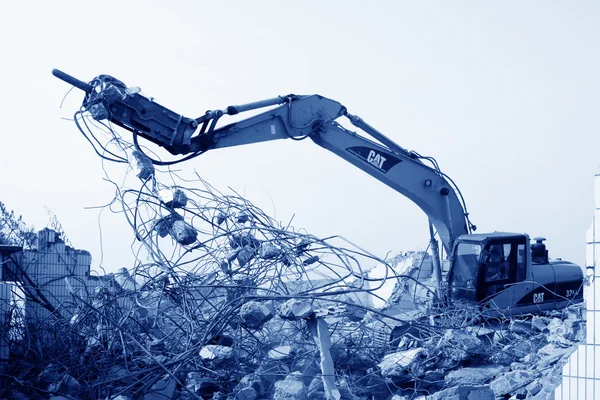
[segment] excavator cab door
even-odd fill
[[[454,253],[452,265],[449,274],[448,285],[449,283],[449,296],[451,300],[456,300],[477,301],[477,287],[479,279],[480,260],[482,251],[482,244],[477,242],[466,242],[459,242],[454,249]]]
[[[507,284],[515,283],[516,279],[516,262],[513,250],[513,244],[509,241],[502,240],[498,241],[491,241],[487,243],[482,253],[481,262],[481,277],[479,287],[478,300],[484,300],[490,298],[505,288]]]
[[[510,285],[524,280],[526,273],[526,253],[525,248],[526,244],[524,235],[499,239],[492,239],[486,243],[482,252],[481,265],[481,277],[479,285],[478,301],[487,300]]]

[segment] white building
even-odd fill
[[[587,308],[586,315],[587,323],[586,344],[580,345],[564,367],[562,384],[555,391],[555,400],[593,400],[600,399],[600,272],[600,172],[595,177],[595,211],[593,221],[586,238],[587,244],[586,263],[588,275],[591,281],[590,286],[585,288],[584,293]]]

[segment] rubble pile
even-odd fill
[[[200,178],[183,180],[170,170],[159,171],[141,149],[130,145],[113,132],[109,142],[126,155],[138,180],[135,189],[119,185],[113,204],[120,204],[138,245],[134,250],[139,256],[135,266],[98,279],[99,283],[86,294],[70,293],[77,310],[68,319],[62,315],[17,326],[18,335],[11,335],[10,359],[3,365],[0,397],[16,399],[65,398],[125,400],[211,399],[216,400],[416,399],[458,399],[543,398],[554,388],[562,364],[583,338],[584,323],[580,306],[539,317],[485,321],[476,308],[458,305],[452,309],[434,308],[429,288],[413,284],[411,291],[429,296],[427,301],[415,301],[412,307],[400,307],[396,304],[411,277],[399,273],[390,264],[338,237],[318,238],[278,222],[238,194],[222,194]],[[383,308],[373,307],[369,297],[384,280],[367,276],[366,271],[375,264],[388,268],[382,276],[395,280],[395,292]],[[159,172],[165,172],[170,184],[161,183]]]

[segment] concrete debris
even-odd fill
[[[250,246],[244,246],[243,248],[239,249],[239,250],[236,255],[236,258],[240,267],[244,267],[255,255],[256,254],[256,250],[254,247]]]
[[[412,371],[419,360],[428,357],[423,348],[415,348],[417,349],[412,349],[395,353],[385,356],[382,362],[378,364],[382,374],[384,377],[403,378],[410,379],[412,376]]]
[[[436,393],[431,396],[431,400],[495,400],[494,392],[487,386],[458,386],[441,391]]]
[[[227,218],[227,214],[222,211],[219,211],[215,218],[215,220],[216,224],[220,226],[221,225],[225,222]]]
[[[235,393],[234,398],[236,400],[255,400],[259,397],[255,389],[251,387],[244,387]]]
[[[159,236],[163,238],[167,236],[171,232],[173,224],[177,221],[183,220],[182,216],[174,212],[159,219],[154,223],[153,230],[157,232]]]
[[[163,189],[158,192],[158,196],[161,202],[169,209],[182,208],[187,205],[188,199],[182,189],[172,187],[170,188]]]
[[[265,389],[260,380],[255,374],[250,374],[245,376],[241,379],[239,383],[234,389],[234,398],[237,400],[253,400],[258,398],[262,393],[264,395]]]
[[[174,221],[170,231],[171,236],[181,245],[187,245],[191,244],[195,242],[197,238],[197,231],[190,225],[187,222],[179,220]]]
[[[130,154],[131,155],[128,159],[130,165],[132,169],[135,174],[140,180],[145,181],[154,175],[155,170],[152,161],[146,155],[141,152],[137,150],[133,150]]]
[[[436,344],[433,350],[438,355],[439,359],[438,367],[446,369],[452,369],[458,367],[467,360],[485,352],[486,348],[481,340],[474,333],[469,333],[465,330],[453,329],[448,329]]]
[[[531,325],[533,329],[539,332],[547,332],[547,327],[551,320],[549,318],[538,316],[537,315],[532,317],[531,321]]]
[[[203,347],[202,347],[199,353],[200,357],[204,360],[226,361],[233,357],[233,348],[220,345],[208,345]]]
[[[136,282],[135,278],[132,277],[129,272],[126,268],[120,268],[116,274],[114,275],[115,281],[119,284],[122,289],[129,291],[136,291],[140,285]]]
[[[239,314],[244,326],[251,329],[259,329],[276,314],[273,305],[270,303],[255,301],[249,301],[242,306]]]
[[[450,329],[446,331],[437,346],[444,347],[452,346],[464,351],[469,354],[480,354],[484,350],[482,341],[476,335],[465,332],[467,331],[456,329]]]
[[[259,253],[259,257],[264,260],[267,260],[272,259],[278,257],[282,254],[281,250],[273,244],[268,242],[263,242],[260,246]]]
[[[286,377],[284,380],[277,381],[275,384],[275,392],[273,396],[273,400],[308,400],[307,391],[306,387],[302,381],[300,373],[294,372]]]
[[[191,225],[184,221],[182,216],[174,212],[166,216],[161,218],[154,223],[153,229],[158,233],[160,237],[165,237],[169,235],[181,245],[188,245],[194,243],[197,238],[197,232]]]
[[[245,211],[238,211],[240,212],[236,213],[235,218],[237,222],[243,224],[250,221],[250,216],[249,212]]]
[[[278,346],[272,349],[268,352],[268,358],[274,360],[282,360],[288,358],[292,355],[292,351],[291,346],[287,345],[283,345],[285,346]]]
[[[429,385],[434,385],[442,382],[444,379],[445,370],[443,369],[436,369],[432,370],[429,370],[424,373],[423,377],[423,381],[427,383]]]
[[[534,381],[535,377],[534,373],[527,371],[511,371],[497,378],[490,383],[490,387],[494,393],[494,396],[499,397],[507,395],[512,396],[517,390],[525,387]]]
[[[278,309],[278,314],[281,318],[289,320],[299,320],[307,318],[312,315],[314,311],[312,306],[310,302],[306,300],[298,299],[289,299]]]
[[[487,383],[496,378],[496,376],[505,370],[505,368],[501,366],[482,366],[480,367],[469,367],[451,371],[444,377],[445,384],[449,386],[479,385]]]
[[[125,179],[129,169],[116,179],[107,178],[118,188],[109,208],[124,214],[133,231],[135,262],[132,267],[107,276],[90,276],[91,255],[72,249],[54,232],[40,232],[36,249],[23,251],[20,260],[0,249],[3,274],[13,272],[24,286],[26,305],[22,316],[3,306],[17,303],[8,284],[0,285],[0,320],[0,356],[13,375],[0,383],[0,399],[19,392],[35,399],[45,392],[66,397],[109,399],[118,394],[130,399],[233,400],[274,399],[424,399],[483,400],[513,396],[546,396],[560,379],[562,365],[583,339],[585,323],[581,304],[533,318],[510,318],[484,319],[478,305],[455,302],[448,309],[434,302],[436,285],[432,257],[423,251],[404,252],[383,261],[339,236],[318,238],[297,227],[277,221],[236,192],[221,193],[196,174],[192,181],[156,164],[136,146],[114,131],[113,139],[104,149],[115,157],[126,160],[138,179]],[[84,106],[98,120],[108,117],[102,101],[137,93],[107,75],[94,78]],[[188,143],[198,121],[188,119],[175,130],[164,131],[165,138]],[[164,120],[176,123],[180,118],[165,111]],[[67,293],[56,301],[43,298],[59,292]],[[149,99],[137,98],[145,108],[153,106]],[[41,309],[46,313],[34,315],[31,310]]]
[[[529,396],[533,396],[537,394],[541,391],[543,387],[542,384],[536,381],[532,382],[526,386],[526,389],[529,395]]]
[[[530,335],[533,333],[532,324],[531,322],[525,321],[515,320],[511,320],[509,326],[509,331],[512,332],[523,335]]]
[[[547,326],[548,332],[548,341],[562,347],[567,347],[571,345],[571,341],[567,339],[567,336],[572,335],[571,329],[571,325],[568,320],[564,323],[558,318],[553,318]]]

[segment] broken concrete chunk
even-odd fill
[[[230,360],[233,356],[231,347],[229,347],[218,345],[207,345],[202,347],[199,353],[200,357],[205,360]]]
[[[531,321],[531,325],[534,330],[541,332],[547,332],[547,327],[550,321],[551,320],[545,317],[541,317],[536,315],[532,317]]]
[[[585,337],[584,329],[586,324],[582,321],[576,321],[572,319],[567,319],[563,321],[558,318],[553,318],[547,326],[548,332],[546,338],[549,343],[553,343],[561,347],[568,347],[572,346],[574,341],[582,341]]]
[[[292,351],[291,346],[287,345],[281,345],[283,346],[278,346],[272,349],[268,352],[268,358],[274,360],[283,360],[288,358],[292,355]]]
[[[237,222],[240,223],[245,223],[249,221],[250,219],[250,214],[246,211],[239,211],[235,216]]]
[[[249,301],[242,306],[239,314],[242,320],[242,324],[246,327],[252,329],[259,329],[275,315],[274,309],[271,304],[266,304],[263,302],[253,301]]]
[[[521,321],[515,320],[511,320],[509,326],[509,331],[517,334],[526,335],[532,335],[533,333],[531,325],[531,322]]]
[[[549,343],[542,348],[537,352],[541,357],[537,365],[537,369],[542,369],[555,363],[562,358],[567,358],[571,353],[575,351],[575,348],[571,347],[566,348],[560,347],[554,343]]]
[[[432,370],[426,371],[423,377],[423,381],[430,384],[434,383],[445,380],[444,379],[444,375],[445,371],[442,369],[434,369],[436,370]]]
[[[181,245],[187,245],[191,244],[195,242],[197,238],[197,231],[191,226],[185,222],[180,220],[176,220],[173,224],[170,231],[171,236]]]
[[[290,299],[283,304],[279,309],[278,314],[281,318],[289,320],[299,320],[307,318],[313,313],[313,309],[311,303],[306,300],[294,299]]]
[[[249,246],[245,246],[237,252],[237,260],[240,266],[241,267],[245,266],[254,256],[256,253],[256,249],[253,247]]]
[[[412,376],[411,371],[415,363],[418,362],[425,353],[423,348],[412,349],[398,352],[385,356],[382,362],[377,365],[381,371],[382,376],[386,377],[401,378],[409,378]]]
[[[124,290],[133,291],[137,290],[138,285],[134,278],[130,275],[128,270],[125,268],[120,268],[116,274],[114,274],[115,280]]]
[[[233,396],[237,400],[253,400],[258,398],[265,391],[263,387],[259,378],[254,374],[248,374],[243,377],[233,391],[235,395]]]
[[[221,225],[227,218],[227,214],[222,211],[219,211],[215,218],[217,225]]]
[[[514,344],[506,345],[501,351],[506,354],[514,357],[520,359],[533,352],[534,350],[534,344],[529,341],[519,341]]]
[[[535,381],[526,386],[526,389],[530,396],[533,396],[540,392],[542,390],[542,386],[539,382]]]
[[[301,254],[308,249],[309,245],[313,242],[308,238],[305,237],[301,239],[296,247],[296,254],[300,255]]]
[[[427,398],[433,400],[494,400],[494,392],[487,386],[460,386],[443,390]]]
[[[299,372],[295,372],[284,378],[286,379],[275,382],[275,392],[273,396],[273,400],[307,400],[307,390],[304,384],[301,379],[301,375]]]
[[[161,202],[168,208],[174,209],[175,208],[182,208],[187,205],[188,199],[184,192],[180,189],[176,188],[167,188],[159,191],[158,196]]]
[[[235,392],[234,398],[236,400],[255,400],[259,397],[255,389],[251,387],[244,387]]]
[[[475,367],[463,368],[449,372],[444,378],[444,380],[447,386],[477,385],[483,384],[496,378],[495,377],[505,369],[501,366],[487,366],[485,367]]]
[[[145,181],[154,175],[154,167],[152,161],[146,155],[141,152],[137,150],[133,150],[128,158],[129,163],[132,169],[135,174],[140,180]]]
[[[157,232],[159,236],[163,238],[167,236],[171,231],[173,224],[177,221],[183,220],[182,216],[176,213],[172,213],[168,215],[159,219],[154,223],[153,230]]]
[[[259,252],[259,256],[260,258],[265,260],[270,259],[277,257],[281,254],[281,250],[273,244],[269,242],[264,242],[260,244]]]
[[[440,340],[440,345],[447,345],[454,346],[468,353],[473,354],[478,354],[484,351],[482,341],[477,336],[473,335],[461,330],[455,329],[450,329],[445,332],[444,336]]]
[[[532,372],[520,370],[509,372],[499,377],[490,383],[490,387],[497,398],[505,395],[510,395],[518,389],[527,386],[535,379],[535,375]]]
[[[229,243],[232,249],[236,249],[244,247],[249,246],[257,250],[260,246],[260,242],[249,232],[244,232],[240,234],[234,234],[230,236]]]

